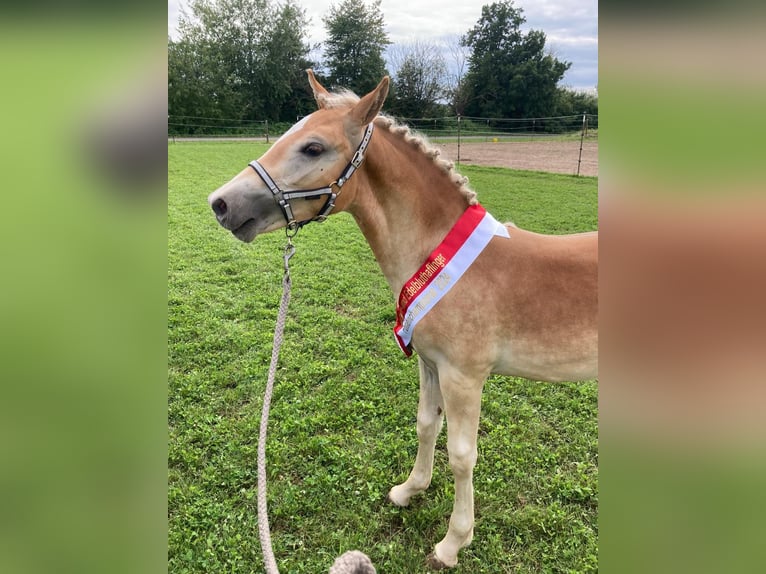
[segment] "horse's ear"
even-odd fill
[[[351,117],[358,121],[360,125],[367,125],[378,115],[388,94],[390,80],[388,76],[385,76],[374,90],[363,97],[354,107],[350,113]]]
[[[314,97],[320,110],[326,106],[327,98],[331,95],[319,82],[316,78],[312,69],[308,69],[306,70],[311,88],[312,88]]]

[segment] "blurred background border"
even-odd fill
[[[0,406],[0,572],[152,572],[166,568],[166,77],[166,6],[52,2],[4,6],[0,15],[0,67],[3,71],[1,151],[3,203],[0,379],[3,384]],[[639,14],[627,4],[600,5],[600,160],[602,373],[600,380],[600,567],[606,572],[752,572],[764,565],[764,350],[766,341],[763,136],[766,126],[763,10],[754,4],[641,4]]]

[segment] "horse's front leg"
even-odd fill
[[[407,480],[403,483],[392,488],[388,496],[393,503],[399,506],[407,506],[412,496],[423,491],[430,485],[433,468],[435,443],[443,423],[443,413],[444,407],[437,374],[419,358],[420,382],[420,389],[417,421],[418,449],[414,466]]]
[[[460,549],[470,544],[473,538],[474,514],[472,477],[477,458],[477,437],[480,413],[483,378],[475,382],[462,376],[446,375],[440,372],[441,389],[444,397],[448,430],[448,447],[449,461],[454,477],[455,484],[453,512],[450,518],[448,530],[443,540],[436,544],[434,551],[428,558],[428,565],[432,568],[438,569],[455,566],[458,561],[458,553]]]

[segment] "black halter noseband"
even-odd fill
[[[351,160],[337,179],[325,187],[307,190],[295,190],[285,191],[281,190],[273,179],[258,161],[254,160],[249,164],[260,177],[272,193],[286,220],[288,231],[294,233],[303,226],[313,221],[323,222],[328,217],[335,205],[335,200],[340,193],[342,187],[362,163],[364,159],[364,155],[371,138],[374,127],[372,121],[367,127],[364,136]],[[316,216],[299,222],[295,220],[290,200],[297,199],[317,199],[322,196],[327,196],[325,203]]]

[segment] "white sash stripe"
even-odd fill
[[[400,328],[397,332],[405,346],[409,345],[416,325],[457,282],[488,244],[494,235],[510,238],[507,228],[502,224],[498,222],[487,212],[472,233],[447,264],[433,279],[425,289],[410,302]]]

